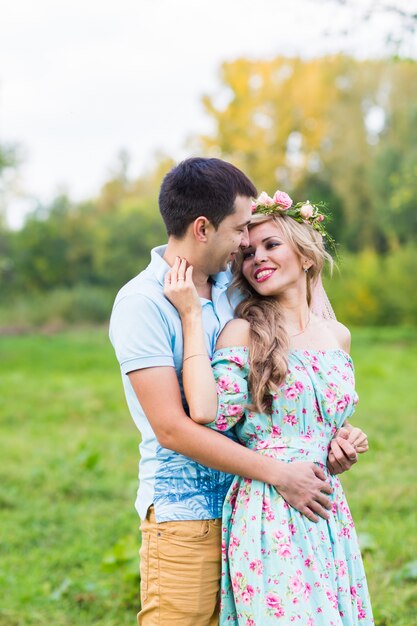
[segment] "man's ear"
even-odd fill
[[[194,220],[193,225],[193,234],[197,241],[202,242],[207,242],[207,237],[208,231],[211,225],[208,219],[204,216],[200,216]]]

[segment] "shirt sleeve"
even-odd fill
[[[155,302],[142,294],[129,294],[116,303],[112,312],[110,323],[110,338],[122,371],[125,374],[138,369],[160,366],[174,366],[173,345],[172,333],[170,330],[168,322]]]
[[[218,398],[218,407],[216,419],[207,425],[211,428],[220,431],[225,431],[232,428],[244,417],[247,405],[250,401],[248,397],[248,349],[243,347],[229,348],[216,351],[213,357],[212,364],[213,371],[216,382]]]

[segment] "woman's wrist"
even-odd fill
[[[202,322],[202,309],[188,309],[179,313],[180,315],[183,326],[188,326],[192,327],[195,325],[201,326]]]

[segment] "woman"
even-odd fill
[[[277,191],[272,200],[264,192],[254,204],[249,246],[234,263],[234,283],[243,296],[236,310],[236,317],[222,330],[211,365],[206,352],[200,318],[200,302],[192,283],[192,268],[178,262],[166,277],[165,294],[177,307],[182,318],[184,333],[183,383],[192,418],[222,432],[232,428],[241,442],[248,447],[286,462],[313,461],[325,470],[330,443],[337,430],[347,422],[357,402],[350,349],[350,332],[337,321],[320,317],[313,302],[314,290],[321,288],[320,276],[325,260],[331,260],[323,245],[323,237],[329,237],[323,224],[324,216],[310,203],[293,205],[287,194]],[[271,624],[299,624],[303,626],[345,626],[373,624],[365,576],[352,518],[338,477],[327,474],[332,488],[332,506],[327,519],[317,517],[313,508],[299,512],[287,504],[285,484],[277,491],[267,484],[236,477],[226,499],[223,512],[223,556],[220,624],[238,624],[242,626],[267,626]],[[367,449],[366,436],[358,429],[351,429],[349,438],[359,452]]]

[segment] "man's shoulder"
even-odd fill
[[[149,266],[130,280],[124,285],[120,289],[116,296],[114,304],[115,306],[125,298],[138,299],[158,300],[163,298],[163,288],[152,271]]]

